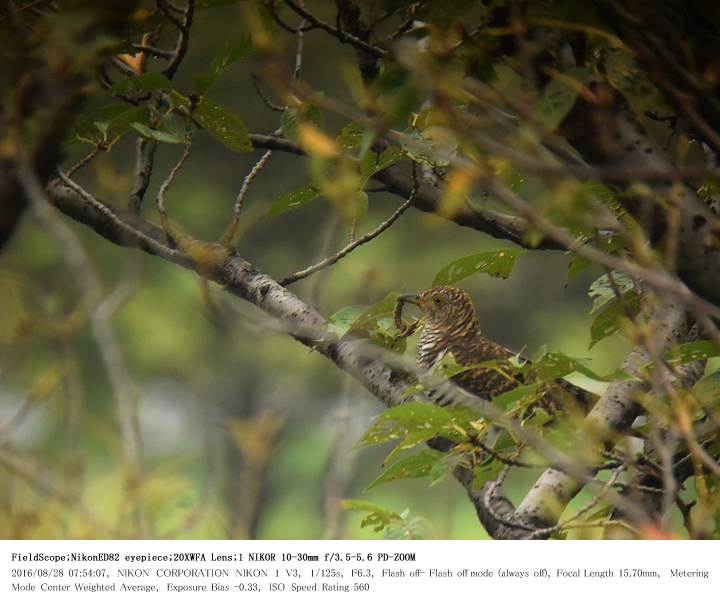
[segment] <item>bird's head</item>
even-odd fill
[[[466,328],[475,326],[477,322],[475,308],[469,295],[459,288],[451,286],[441,286],[428,289],[418,295],[413,294],[400,296],[398,300],[404,303],[414,304],[419,307],[426,321],[426,324],[447,327],[462,326]]]

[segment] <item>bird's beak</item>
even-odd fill
[[[425,302],[423,298],[419,295],[413,294],[403,295],[399,296],[397,300],[402,302],[407,303],[413,304],[421,307],[424,306]]]

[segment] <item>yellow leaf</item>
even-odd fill
[[[298,138],[300,146],[308,153],[312,153],[327,159],[337,157],[340,153],[340,149],[336,141],[330,138],[313,125],[305,123],[306,124],[298,124]]]
[[[447,176],[447,184],[444,195],[439,208],[439,214],[444,217],[451,218],[456,215],[465,204],[469,193],[474,183],[476,176],[475,171],[463,168],[454,170]]]
[[[66,369],[62,366],[54,366],[35,379],[28,394],[28,398],[33,401],[37,401],[43,399],[51,394],[58,387]]]

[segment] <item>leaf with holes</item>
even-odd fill
[[[377,445],[392,441],[401,440],[401,449],[408,449],[433,437],[439,435],[457,442],[466,436],[464,427],[469,427],[471,421],[477,420],[477,413],[461,406],[441,407],[430,403],[418,402],[410,402],[390,409],[379,416],[358,443],[359,447],[371,445]]]
[[[433,286],[453,284],[476,273],[484,273],[497,278],[506,279],[513,270],[517,257],[521,255],[523,251],[519,249],[502,249],[493,251],[484,252],[460,258],[443,267],[437,274],[433,281]]]
[[[700,340],[673,346],[668,352],[665,359],[670,363],[677,365],[682,365],[690,362],[702,360],[720,356],[720,347],[712,341]]]
[[[234,151],[243,152],[251,151],[253,147],[249,137],[246,125],[239,115],[227,108],[213,102],[203,97],[194,108],[193,115],[197,120],[209,133],[226,147]]]
[[[398,514],[392,511],[387,510],[371,502],[359,500],[343,500],[339,503],[344,510],[363,512],[367,513],[363,518],[360,525],[362,528],[367,527],[371,527],[374,531],[379,532],[389,526],[394,524],[403,523],[403,518]]]
[[[349,150],[354,150],[359,148],[363,139],[364,131],[363,127],[358,124],[353,122],[345,126],[338,135],[336,139],[337,143],[344,149]]]

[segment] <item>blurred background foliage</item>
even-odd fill
[[[79,307],[80,297],[55,240],[27,215],[0,264],[0,443],[13,446],[0,465],[0,530],[2,538],[378,538],[385,534],[360,525],[361,514],[340,508],[341,499],[368,500],[398,515],[391,517],[389,537],[486,538],[463,489],[448,478],[429,488],[427,478],[389,483],[364,491],[377,475],[387,449],[353,447],[383,406],[318,355],[283,334],[270,318],[193,274],[151,256],[120,249],[81,226],[67,222],[84,244],[106,291],[128,294],[113,319],[137,399],[145,469],[141,481],[131,481],[125,473],[115,399],[89,325]],[[589,284],[602,273],[592,268],[568,281],[569,254],[555,251],[535,251],[521,255],[507,280],[476,273],[460,283],[473,296],[485,334],[510,348],[532,354],[542,346],[591,359],[591,367],[600,374],[613,372],[629,345],[621,334],[601,341],[590,353]],[[392,291],[418,292],[430,286],[438,270],[460,257],[508,245],[412,208],[387,232],[333,266],[292,287],[327,316],[349,305],[368,306]],[[291,212],[269,216],[270,205],[280,195],[306,186],[316,170],[311,160],[277,152],[249,188],[237,242],[238,253],[272,276],[286,275],[321,258],[323,249],[335,249],[347,235],[337,207],[321,198]],[[244,58],[227,66],[212,84],[211,98],[241,115],[252,132],[272,133],[278,126],[278,114],[268,109],[253,87],[251,75],[263,67],[263,44],[270,44],[292,66],[295,38],[263,18],[272,42],[258,42],[256,15],[244,2],[199,2],[194,25],[188,55],[172,86],[188,94],[224,45],[253,34],[255,45]],[[197,131],[189,159],[166,197],[172,222],[200,239],[215,240],[223,231],[243,179],[264,152],[235,153],[204,131]],[[352,83],[359,78],[354,50],[314,31],[305,37],[302,79],[329,97],[353,103]],[[123,206],[131,184],[135,136],[125,136],[85,168],[80,180],[104,199]],[[452,32],[448,24],[474,22],[478,2],[433,2],[425,18]],[[370,192],[367,215],[360,219],[359,233],[379,223],[398,205],[395,196]],[[154,199],[162,181],[182,151],[182,145],[161,144],[147,199]],[[511,499],[519,500],[540,472],[519,469],[506,486]],[[348,121],[321,108],[322,129],[333,137]],[[84,156],[90,147],[76,140],[68,142],[66,168]],[[112,101],[111,95],[97,90],[83,110],[84,115]],[[632,85],[637,83],[619,55],[613,65]],[[332,3],[312,2],[319,14],[331,19]],[[384,2],[367,2],[367,16],[381,15]],[[512,90],[511,72],[498,72],[498,84]],[[398,86],[396,95],[413,95],[412,86]],[[570,512],[589,499],[581,494]],[[62,36],[64,23],[56,23],[56,34]],[[417,97],[404,101],[417,110]],[[596,391],[603,386],[578,380]],[[478,74],[493,66],[477,64]],[[150,68],[163,63],[149,58]]]

